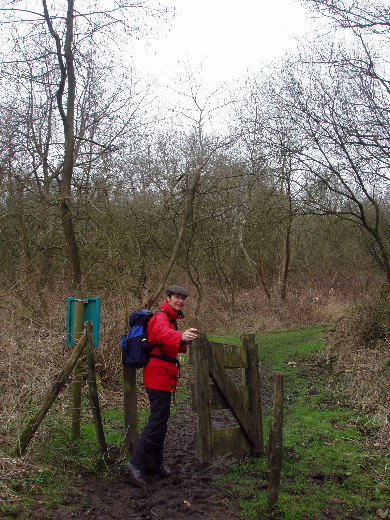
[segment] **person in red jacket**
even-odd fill
[[[176,391],[179,373],[178,353],[185,353],[190,342],[196,338],[196,329],[192,328],[188,329],[184,332],[178,330],[177,321],[184,318],[183,310],[189,293],[185,288],[178,286],[169,286],[166,291],[166,299],[160,307],[160,311],[155,313],[149,321],[147,328],[148,343],[154,347],[150,354],[150,360],[144,368],[143,375],[143,380],[150,404],[150,413],[148,421],[139,439],[131,460],[125,467],[126,472],[137,486],[146,484],[144,473],[149,471],[164,477],[169,477],[171,473],[170,469],[163,464],[163,453],[164,441],[166,436],[168,419],[170,415],[171,393]]]

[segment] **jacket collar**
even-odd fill
[[[169,319],[173,321],[173,320],[182,319],[185,317],[182,311],[176,312],[166,300],[161,304],[160,309],[161,310],[165,311],[168,315]]]

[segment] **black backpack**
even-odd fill
[[[129,330],[123,337],[120,343],[122,354],[122,363],[127,366],[134,368],[142,368],[148,363],[151,356],[150,353],[155,346],[148,345],[147,336],[147,325],[154,313],[148,309],[143,309],[131,312],[128,320],[129,326]],[[178,360],[162,354],[160,355],[152,355],[152,357],[161,359],[173,363],[178,364]],[[167,313],[161,310],[159,312]]]

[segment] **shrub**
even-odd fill
[[[390,288],[387,283],[382,288],[378,296],[354,308],[338,321],[331,334],[328,354],[338,372],[342,372],[346,380],[346,390],[356,401],[356,406],[365,412],[373,413],[379,418],[382,428],[382,433],[389,432],[389,412],[388,408],[390,381],[390,358],[389,354],[390,336]]]

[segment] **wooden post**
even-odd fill
[[[196,455],[200,462],[208,462],[212,460],[213,456],[213,446],[211,412],[211,396],[208,361],[208,353],[209,345],[206,334],[200,333],[197,338],[193,343],[191,347],[192,359],[194,371],[194,377],[196,382],[194,399],[196,412],[198,416],[198,428],[195,446]]]
[[[79,438],[80,436],[81,404],[82,384],[82,364],[77,364],[74,373],[72,385],[72,438]],[[84,302],[83,293],[80,291],[75,291],[75,309],[74,332],[74,341],[77,342],[83,329],[84,317]]]
[[[273,417],[270,423],[270,434],[269,451],[270,469],[268,491],[268,500],[271,505],[275,505],[278,501],[282,463],[283,439],[283,374],[279,372],[273,373],[274,388]]]
[[[244,348],[248,358],[248,368],[246,369],[245,382],[249,389],[249,406],[255,425],[255,430],[253,433],[253,437],[255,441],[253,452],[254,455],[261,455],[265,454],[264,447],[262,417],[261,390],[261,386],[258,359],[257,347],[254,334],[244,335],[241,338],[241,343]]]
[[[88,374],[88,384],[89,396],[95,428],[99,451],[105,461],[107,459],[107,450],[104,433],[100,410],[96,380],[95,360],[95,356],[93,334],[93,326],[91,321],[85,323],[87,336],[87,352]]]
[[[66,383],[84,349],[87,342],[87,336],[85,330],[79,339],[77,344],[65,364],[63,370],[59,373],[39,409],[31,418],[23,430],[13,451],[14,455],[19,456],[23,455],[34,434],[37,430],[40,424],[51,407],[59,393]]]
[[[137,401],[136,369],[127,366],[123,364],[123,395],[124,413],[125,435],[125,441],[126,449],[132,454],[137,443],[139,435],[138,428]]]

